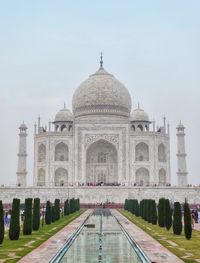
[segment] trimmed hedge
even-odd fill
[[[182,217],[181,206],[179,202],[175,202],[174,205],[173,221],[173,233],[176,235],[181,235],[182,229]]]
[[[158,208],[158,225],[161,227],[165,227],[165,220],[166,222],[165,217],[165,198],[161,198],[159,199]]]
[[[187,202],[185,202],[184,205],[184,230],[185,236],[187,240],[191,239],[192,233],[191,217],[189,206]]]
[[[169,199],[165,199],[165,225],[167,230],[169,230],[171,228],[172,224],[172,211],[170,205]]]
[[[9,232],[9,239],[12,240],[17,240],[19,239],[20,231],[20,200],[16,198],[13,199],[11,214],[11,218]]]
[[[39,230],[40,224],[40,200],[39,198],[35,198],[34,200],[33,211],[33,230],[35,231]]]
[[[26,198],[25,201],[25,209],[24,214],[25,216],[23,224],[23,234],[26,235],[30,235],[32,232],[32,198]]]
[[[152,219],[151,223],[154,225],[158,224],[157,223],[157,209],[155,200],[152,200]]]
[[[4,234],[5,230],[4,225],[4,211],[3,207],[2,200],[0,200],[0,244],[2,244],[4,239]]]
[[[53,224],[55,221],[55,206],[52,206],[51,211],[52,212],[51,215],[52,220],[51,220]]]
[[[45,224],[49,225],[50,223],[51,225],[52,220],[52,216],[51,205],[50,201],[47,201],[46,204],[45,219]]]
[[[56,221],[60,219],[60,199],[55,199],[55,219]]]

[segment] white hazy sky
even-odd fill
[[[0,0],[0,112],[1,116],[0,143],[0,184],[11,185],[16,183],[17,154],[18,150],[18,128],[23,119],[28,127],[28,184],[32,185],[33,157],[33,126],[37,116],[41,114],[42,124],[46,124],[50,118],[52,121],[56,113],[62,107],[65,100],[67,108],[71,108],[72,96],[77,86],[92,73],[98,69],[99,63],[99,52],[104,51],[104,67],[126,85],[133,99],[134,108],[140,102],[141,107],[147,111],[151,119],[155,118],[158,125],[162,123],[164,113],[171,126],[171,168],[172,182],[176,184],[176,126],[181,118],[186,128],[186,146],[189,184],[200,184],[199,166],[200,162],[200,49],[200,1],[189,0],[119,1],[115,0],[89,1],[52,1],[30,1],[14,0],[6,1]]]

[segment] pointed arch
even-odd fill
[[[149,161],[149,147],[146,143],[142,142],[141,142],[137,144],[135,148],[135,160],[138,161]]]
[[[160,143],[158,147],[158,161],[161,162],[166,162],[166,148],[164,144],[162,143]]]
[[[67,144],[66,144],[62,142],[61,142],[57,144],[55,148],[55,161],[68,161],[68,148]]]
[[[42,168],[41,167],[38,171],[37,184],[37,186],[45,186],[45,170]]]
[[[39,145],[38,150],[38,162],[45,162],[46,160],[46,147],[43,143]]]
[[[68,185],[68,171],[66,169],[62,168],[58,168],[58,170],[57,168],[55,172],[55,176],[54,183],[55,181],[55,186],[63,186]]]
[[[159,185],[161,186],[165,186],[167,182],[166,181],[166,170],[163,168],[162,167],[159,171]]]
[[[149,185],[149,172],[146,168],[142,167],[140,167],[140,168],[136,170],[136,181],[137,185],[144,186]]]
[[[87,150],[86,155],[86,182],[89,183],[99,184],[104,183],[117,183],[118,181],[118,156],[116,147],[111,143],[105,140],[101,139],[91,144]]]

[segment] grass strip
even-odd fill
[[[0,263],[8,262],[9,263],[14,263],[36,248],[52,236],[71,222],[82,214],[85,210],[86,209],[82,209],[78,211],[67,216],[62,217],[61,219],[50,225],[39,226],[41,228],[37,231],[33,231],[31,235],[26,236],[22,234],[22,229],[21,231],[19,240],[11,241],[8,237],[8,232],[6,232],[3,244],[1,245],[0,246]]]
[[[151,236],[178,257],[182,260],[187,263],[193,263],[200,262],[200,231],[193,230],[191,240],[186,240],[183,231],[181,235],[174,235],[172,229],[168,230],[167,232],[166,228],[162,228],[157,225],[153,225],[145,221],[140,217],[137,217],[131,213],[123,209],[118,209],[118,211],[133,223],[143,230]]]

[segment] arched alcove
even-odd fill
[[[68,148],[67,144],[66,144],[62,142],[58,144],[57,144],[55,148],[55,161],[68,161]]]
[[[158,150],[158,161],[162,162],[166,162],[166,148],[164,144],[162,142],[160,145],[159,143]]]
[[[118,164],[117,151],[114,145],[111,143],[107,141],[103,140],[99,140],[99,141],[93,143],[88,149],[86,153],[86,182],[89,183],[99,184],[102,183],[110,183],[110,184],[119,182],[118,181]]]
[[[162,167],[159,171],[159,185],[161,186],[165,186],[167,182],[166,181],[166,170],[163,168]]]
[[[61,186],[68,185],[68,171],[66,169],[62,168],[58,168],[55,172],[55,178],[54,183],[55,181],[55,186]]]
[[[149,161],[149,148],[147,144],[143,142],[141,142],[137,144],[135,148],[135,160],[138,161]]]
[[[149,185],[149,171],[145,168],[142,167],[136,170],[136,181],[137,185],[144,186]]]
[[[44,144],[40,144],[38,148],[38,162],[45,162],[46,160],[46,146]]]
[[[38,171],[37,184],[37,186],[45,186],[45,170],[42,168],[41,167]]]

